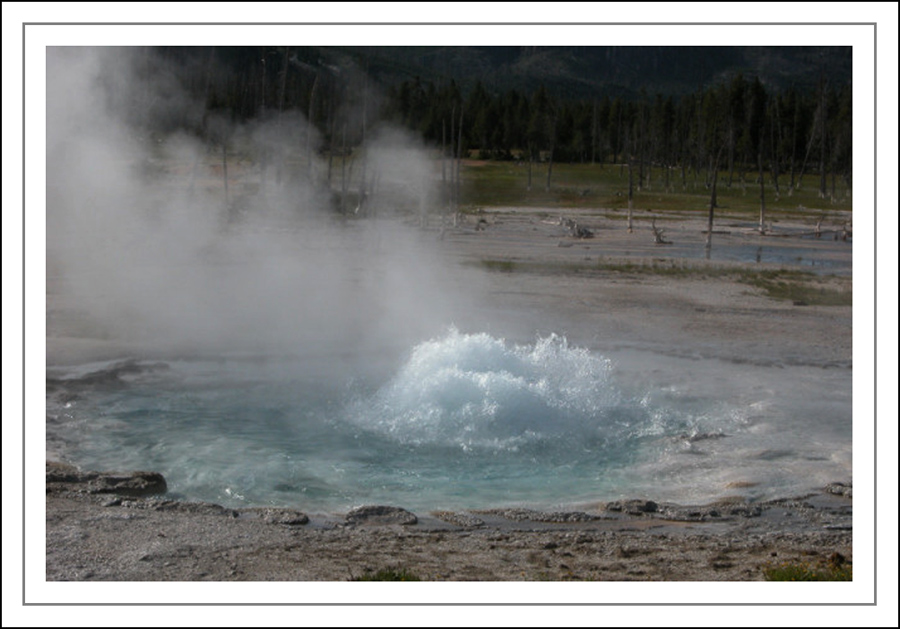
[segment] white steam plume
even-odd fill
[[[163,67],[137,75],[136,60],[148,65],[144,50],[57,48],[48,50],[47,230],[49,304],[87,321],[92,335],[140,344],[149,352],[357,353],[361,355],[388,346],[406,346],[445,327],[468,307],[445,262],[420,244],[421,233],[411,235],[395,221],[359,220],[336,226],[332,194],[310,184],[305,159],[309,124],[296,110],[247,126],[232,125],[222,117],[207,117],[205,138],[185,130],[162,133],[170,120],[201,121],[204,105],[191,97]],[[396,131],[383,131],[368,144],[368,175],[381,209],[410,204],[424,212],[433,201],[431,163],[423,149]],[[223,170],[228,167],[229,206],[226,210]],[[228,162],[223,164],[221,142],[228,142]],[[326,166],[317,161],[311,170],[321,176]],[[266,173],[259,157],[267,153]]]

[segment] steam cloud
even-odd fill
[[[206,139],[184,131],[165,131],[204,119],[204,104],[190,97],[171,73],[144,49],[49,48],[47,73],[47,239],[48,281],[66,312],[78,314],[96,336],[137,342],[151,352],[281,352],[290,354],[374,351],[393,344],[406,346],[445,327],[468,307],[446,261],[421,246],[421,234],[412,237],[397,221],[359,220],[335,224],[331,195],[305,177],[308,123],[297,111],[245,125],[236,125],[222,117],[208,116]],[[399,130],[383,128],[368,139],[369,177],[378,184],[377,207],[414,206],[413,211],[427,211],[434,201],[432,162],[422,148]],[[228,141],[229,206],[226,210],[220,143]],[[295,155],[293,171],[276,169],[278,155]],[[311,169],[320,176],[328,165],[316,157]],[[340,189],[340,166],[334,176]]]

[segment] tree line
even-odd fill
[[[662,169],[662,188],[687,187],[689,178],[701,173],[707,185],[717,165],[728,185],[752,172],[754,180],[764,172],[776,189],[795,187],[805,174],[816,174],[821,196],[833,195],[837,177],[850,187],[852,174],[852,91],[849,85],[833,86],[824,77],[815,91],[800,91],[793,88],[777,93],[769,92],[757,77],[747,79],[740,73],[727,82],[678,97],[643,92],[632,101],[606,95],[593,99],[558,99],[542,86],[529,95],[514,90],[492,95],[480,82],[466,95],[452,80],[441,86],[415,78],[390,88],[383,116],[416,131],[435,146],[446,145],[448,127],[462,125],[462,139],[457,151],[484,159],[513,159],[530,161],[633,165],[638,188],[651,184],[651,166]]]
[[[814,89],[767,90],[758,77],[740,75],[681,96],[640,92],[637,97],[564,98],[542,85],[528,93],[514,89],[498,93],[479,82],[465,92],[454,79],[428,80],[414,77],[378,90],[366,67],[330,64],[309,59],[291,47],[161,48],[143,58],[145,76],[165,66],[203,105],[202,115],[187,109],[173,119],[171,113],[163,123],[209,136],[211,118],[242,122],[261,121],[292,111],[301,111],[309,126],[305,150],[343,155],[365,144],[367,134],[384,121],[407,128],[450,159],[466,157],[548,164],[546,186],[550,185],[553,162],[628,165],[637,189],[652,185],[667,189],[710,184],[716,172],[727,186],[750,175],[756,182],[767,177],[777,192],[794,189],[805,175],[816,175],[820,197],[836,196],[839,179],[848,189],[852,182],[852,90],[849,84],[835,85],[824,75]]]

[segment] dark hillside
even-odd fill
[[[837,84],[848,83],[852,70],[852,50],[847,47],[709,47],[696,46],[674,47],[646,46],[624,47],[605,46],[587,47],[502,47],[475,46],[471,47],[346,47],[301,49],[309,61],[324,60],[331,63],[352,63],[369,68],[370,74],[386,87],[418,76],[423,80],[436,81],[453,79],[466,90],[479,81],[498,93],[513,89],[529,93],[543,83],[558,98],[587,98],[606,95],[632,98],[642,90],[676,96],[694,92],[698,89],[726,82],[739,73],[748,78],[758,77],[767,90],[780,91],[793,86],[802,89],[813,88],[821,76],[826,75]]]

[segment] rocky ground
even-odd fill
[[[343,515],[310,515],[288,509],[229,509],[213,504],[166,501],[161,475],[84,473],[64,464],[47,464],[47,580],[150,581],[347,581],[371,576],[384,569],[404,571],[426,581],[652,581],[763,581],[765,567],[788,561],[817,565],[852,562],[852,489],[837,483],[812,496],[753,504],[731,502],[692,508],[643,500],[610,502],[585,511],[545,512],[517,509],[414,514],[390,505],[362,507]]]

